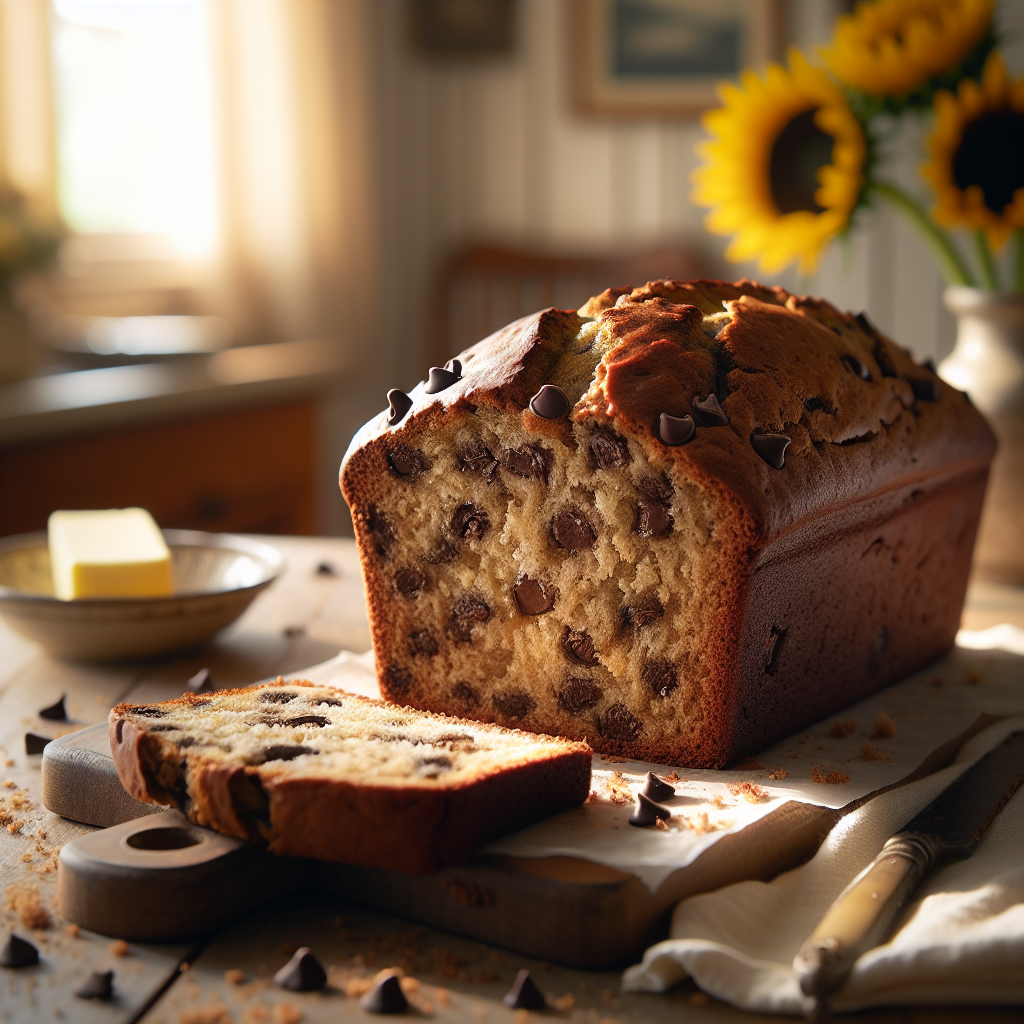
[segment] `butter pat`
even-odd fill
[[[55,596],[65,600],[81,598],[164,596],[173,594],[170,552],[159,529],[150,514],[140,507],[97,511],[56,511],[49,516],[48,538]]]

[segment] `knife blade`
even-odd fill
[[[986,829],[1024,780],[1024,730],[1013,733],[954,781],[928,807],[886,842],[878,856],[846,887],[798,952],[792,964],[804,994],[818,1001],[840,988],[857,958],[885,940],[899,911],[922,879],[939,863],[970,857]]]

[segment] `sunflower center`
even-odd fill
[[[1013,199],[1014,192],[1024,186],[1024,113],[1010,109],[1000,109],[983,114],[965,126],[960,144],[953,158],[952,172],[957,186],[963,191],[973,184],[981,188],[986,206],[999,215]]]
[[[814,121],[816,110],[812,109],[798,114],[787,123],[775,139],[769,159],[769,178],[772,197],[780,213],[787,214],[802,211],[820,213],[824,209],[815,202],[814,195],[818,188],[817,171],[832,162],[833,137],[818,127]]]

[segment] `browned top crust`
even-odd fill
[[[574,422],[590,420],[644,441],[655,461],[719,492],[737,509],[747,545],[757,550],[815,518],[873,496],[938,475],[952,475],[986,466],[994,450],[994,436],[967,398],[874,328],[863,314],[842,313],[826,302],[749,282],[661,280],[631,290],[609,289],[576,312],[549,309],[522,319],[461,353],[463,377],[440,394],[426,395],[422,383],[411,393],[412,411],[392,428],[383,412],[357,432],[342,464],[341,487],[354,512],[358,505],[358,478],[380,462],[369,460],[379,438],[389,445],[449,414],[486,404],[507,410],[538,431],[560,429],[527,411],[530,398],[566,363],[587,350],[576,338],[591,318],[614,340],[573,394],[563,372],[558,381],[569,394]],[[666,447],[657,436],[660,414],[690,415],[692,399],[714,393],[730,420],[728,426],[697,430],[692,442]],[[756,451],[750,438],[759,434],[783,434],[790,439],[782,470],[773,468]]]

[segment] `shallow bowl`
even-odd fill
[[[274,547],[239,536],[179,530],[162,531],[171,551],[174,594],[166,597],[95,598],[66,601],[54,598],[46,532],[0,538],[0,616],[11,629],[40,644],[49,654],[61,658],[90,661],[119,660],[150,657],[188,648],[203,642],[237,619],[261,591],[270,585],[282,569],[284,559]]]

